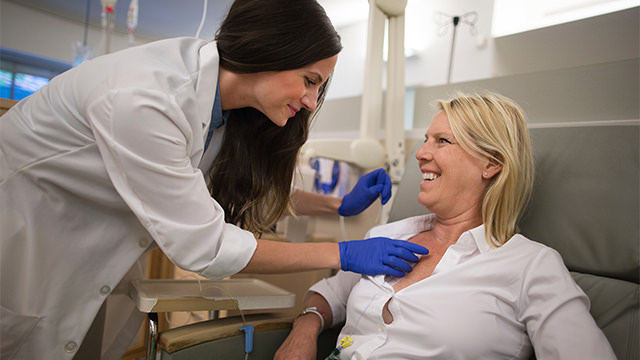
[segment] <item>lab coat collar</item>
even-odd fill
[[[196,97],[197,105],[202,115],[202,124],[204,131],[205,137],[211,120],[211,115],[217,89],[217,85],[219,70],[219,56],[217,48],[217,44],[214,40],[203,45],[199,51],[199,73],[196,88]]]

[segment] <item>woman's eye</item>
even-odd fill
[[[452,144],[453,143],[449,140],[445,138],[439,138],[438,141],[440,143]]]
[[[305,77],[305,81],[308,86],[315,86],[316,84],[316,82],[307,77]]]

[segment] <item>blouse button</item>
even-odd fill
[[[147,248],[149,246],[150,242],[147,238],[143,237],[139,239],[139,246],[142,248]]]
[[[72,353],[76,351],[78,346],[76,342],[72,341],[68,341],[70,342],[66,343],[64,348],[67,353]]]
[[[109,294],[111,290],[111,289],[108,285],[104,285],[100,290],[100,294],[105,296]]]

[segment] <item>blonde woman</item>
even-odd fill
[[[519,235],[516,223],[531,195],[534,170],[529,136],[524,116],[516,103],[498,94],[486,93],[481,95],[459,95],[450,101],[438,101],[439,111],[426,131],[424,143],[415,154],[423,176],[417,200],[432,213],[376,227],[367,236],[387,236],[426,246],[431,251],[419,260],[405,277],[365,276],[342,272],[313,286],[305,299],[308,310],[295,321],[292,331],[277,353],[276,359],[314,359],[316,338],[321,329],[346,321],[338,339],[351,339],[352,345],[334,350],[334,358],[352,359],[529,359],[534,354],[540,359],[616,359],[611,347],[589,312],[589,300],[573,279],[555,250]]]

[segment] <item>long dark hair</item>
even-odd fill
[[[221,149],[208,174],[211,194],[225,211],[225,220],[257,234],[267,230],[286,212],[291,210],[290,190],[299,150],[307,140],[312,114],[309,110],[302,109],[282,127],[275,126],[264,114],[253,108],[231,110],[226,127]],[[220,67],[238,73],[249,73],[298,69],[338,54],[342,48],[340,38],[323,9],[315,0],[235,0],[215,37],[220,57]],[[320,89],[316,111],[320,108],[326,92],[328,81]]]

